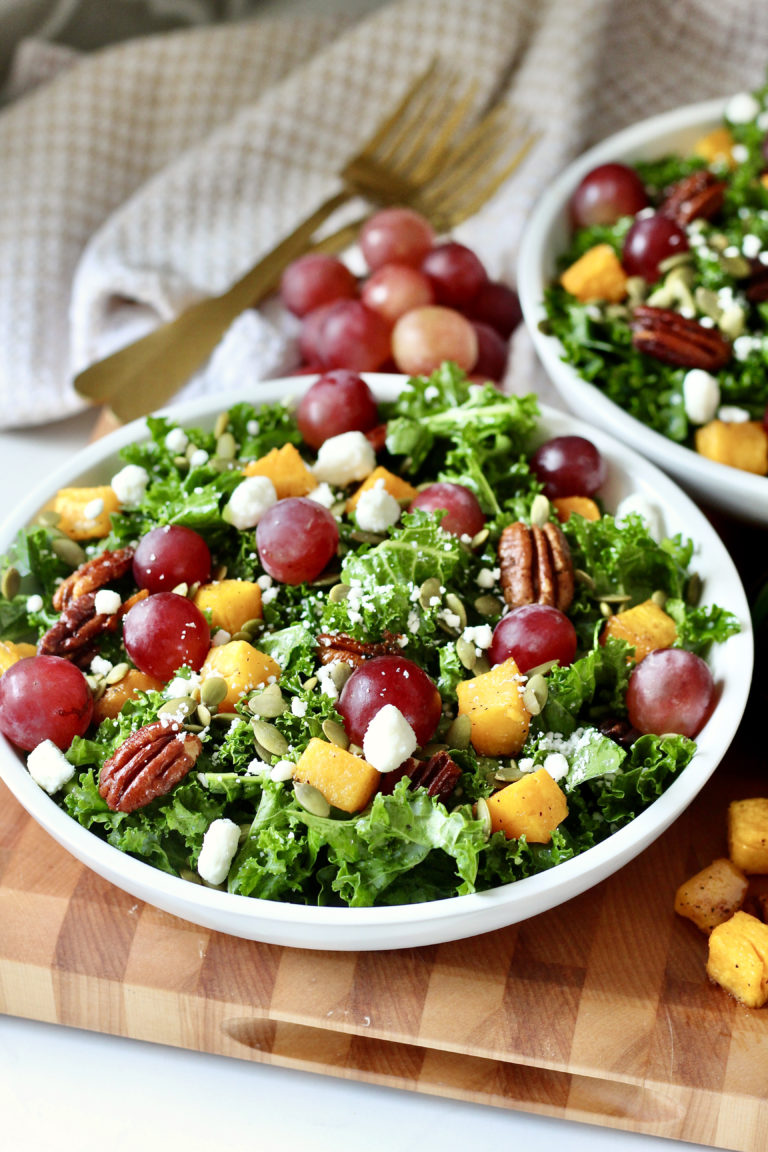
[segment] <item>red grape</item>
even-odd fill
[[[299,350],[304,362],[309,364],[320,363],[319,347],[322,328],[327,317],[337,302],[337,300],[317,308],[308,313],[303,317],[298,338]]]
[[[311,386],[301,399],[297,411],[297,425],[304,439],[312,448],[317,449],[329,438],[348,431],[367,432],[379,423],[378,408],[372,392],[363,379],[355,373],[344,369],[339,369],[324,374]]]
[[[428,279],[420,270],[401,263],[389,263],[376,270],[362,286],[361,299],[366,306],[380,315],[389,324],[394,324],[399,317],[414,308],[434,304],[434,292]]]
[[[566,615],[555,607],[534,603],[515,608],[500,620],[494,629],[492,642],[487,654],[492,666],[512,657],[521,673],[527,673],[530,669],[556,659],[562,667],[570,665],[575,658],[577,647],[577,635],[573,625]]]
[[[355,371],[376,371],[390,355],[390,328],[379,314],[370,310],[360,300],[343,300],[337,302],[329,311],[318,332],[318,351],[320,360],[326,368],[345,368]]]
[[[123,638],[127,654],[139,670],[162,680],[168,680],[181,666],[188,666],[195,671],[199,671],[210,648],[210,630],[204,615],[190,599],[171,592],[160,592],[138,601],[128,611],[123,620]]]
[[[472,373],[477,378],[499,382],[503,379],[506,369],[508,350],[507,343],[494,328],[487,324],[477,321],[471,321],[478,340],[478,356]]]
[[[497,281],[487,280],[463,311],[468,318],[490,325],[506,340],[522,321],[522,311],[517,293],[506,285]]]
[[[301,317],[323,305],[342,299],[354,298],[357,294],[357,283],[353,274],[338,258],[322,253],[312,253],[301,257],[288,266],[283,275],[280,290],[282,302],[288,310]]]
[[[409,511],[419,509],[429,512],[433,512],[442,510],[446,512],[441,521],[441,526],[444,530],[460,537],[465,536],[472,538],[485,526],[485,516],[475,494],[465,486],[450,482],[435,482],[420,491],[410,504]]]
[[[139,588],[148,589],[151,593],[169,590],[184,582],[190,584],[208,582],[211,571],[211,556],[208,546],[201,536],[190,528],[180,525],[167,525],[152,529],[138,542],[133,559],[133,576]]]
[[[471,322],[455,310],[435,305],[414,309],[407,313],[397,321],[392,332],[392,353],[398,369],[408,375],[429,375],[445,361],[452,361],[461,369],[468,372],[472,370],[477,359],[478,347],[477,337]]]
[[[385,655],[367,660],[348,677],[336,707],[343,719],[346,732],[351,741],[362,746],[369,723],[381,708],[388,704],[396,706],[414,730],[419,746],[426,744],[434,733],[441,716],[442,708],[441,698],[436,686],[424,670],[410,660],[398,655]]]
[[[630,228],[625,238],[622,255],[622,264],[627,274],[639,276],[649,283],[657,281],[661,275],[659,264],[672,255],[688,251],[689,245],[685,232],[673,221],[659,214],[638,218]]]
[[[619,163],[609,163],[596,167],[584,177],[572,195],[570,203],[571,218],[575,227],[586,227],[596,225],[611,225],[623,216],[633,216],[648,205],[648,197],[641,179],[631,168]]]
[[[70,662],[58,656],[41,655],[22,658],[8,668],[0,678],[0,731],[16,746],[29,752],[45,740],[50,740],[62,750],[67,750],[75,736],[83,736],[88,728],[93,715],[93,696],[82,671]]]
[[[427,254],[422,262],[421,268],[431,283],[438,303],[449,307],[461,309],[470,303],[488,279],[484,266],[471,249],[455,241],[450,241],[433,247]]]
[[[550,499],[575,495],[592,496],[603,485],[606,475],[606,466],[603,458],[592,442],[580,436],[567,435],[554,438],[539,446],[530,459],[530,468],[544,486],[544,494]]]
[[[305,497],[291,497],[280,500],[266,512],[259,522],[256,532],[256,543],[260,561],[265,571],[276,580],[287,584],[296,585],[316,579],[337,551],[339,536],[338,525],[332,514],[317,502]]]
[[[683,649],[655,649],[643,658],[631,673],[627,690],[626,701],[630,723],[641,732],[661,735],[670,731],[695,738],[711,714],[715,700],[715,686],[711,671],[703,658]]]
[[[365,223],[360,233],[359,241],[363,256],[369,269],[373,271],[388,263],[396,262],[418,267],[434,242],[434,232],[428,220],[410,208],[393,207],[380,210]]]

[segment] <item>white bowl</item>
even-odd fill
[[[236,936],[280,945],[329,950],[374,950],[429,945],[479,934],[531,917],[577,895],[623,866],[670,826],[702,788],[729,747],[745,709],[752,672],[753,646],[748,605],[738,574],[719,537],[693,503],[670,480],[640,456],[617,445],[613,437],[594,432],[566,415],[546,408],[542,421],[542,438],[565,433],[588,434],[606,458],[610,475],[602,491],[610,508],[631,491],[638,491],[657,504],[668,533],[682,532],[697,543],[695,566],[704,580],[704,600],[723,605],[738,615],[743,631],[713,652],[711,666],[721,692],[713,715],[698,738],[698,750],[691,764],[657,801],[608,840],[549,871],[485,892],[422,904],[375,908],[336,908],[308,907],[249,898],[196,885],[166,874],[109,846],[68,816],[29,776],[22,755],[0,736],[0,776],[26,810],[69,852],[104,878],[138,898],[189,921]],[[63,486],[107,482],[117,469],[119,448],[148,434],[142,419],[91,445],[47,478],[0,528],[0,556],[6,552],[20,529],[29,523],[55,490]],[[252,395],[226,394],[174,407],[168,414],[183,424],[212,427],[218,412],[241,400],[270,401],[304,390],[313,378],[301,377],[259,385]],[[380,399],[392,399],[403,385],[404,377],[372,376],[367,378]]]
[[[606,139],[576,160],[547,188],[530,217],[522,240],[518,269],[518,288],[524,319],[544,367],[568,407],[579,416],[611,432],[674,476],[687,490],[709,504],[735,516],[762,524],[768,524],[768,479],[711,460],[661,435],[631,416],[562,360],[563,346],[557,338],[543,334],[538,325],[546,316],[543,300],[545,290],[555,277],[558,257],[567,249],[571,232],[567,211],[569,198],[586,173],[599,164],[614,161],[630,163],[674,153],[686,154],[701,136],[721,124],[725,100],[717,99],[680,108],[648,119]]]

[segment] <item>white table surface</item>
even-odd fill
[[[701,1146],[567,1122],[481,1105],[473,1105],[221,1057],[211,1056],[0,1015],[0,1129],[3,1149],[35,1152],[75,1149],[79,1152],[155,1152],[208,1152],[222,1148],[328,1152],[360,1145],[368,1152],[422,1152],[425,1147],[441,1152],[460,1152],[483,1147],[523,1148],[530,1152],[672,1152]],[[95,421],[92,412],[38,429],[0,433],[0,517],[4,517],[27,492],[88,440]]]

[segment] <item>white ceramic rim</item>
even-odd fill
[[[240,937],[275,944],[327,950],[376,950],[426,945],[459,939],[503,927],[547,910],[575,896],[623,866],[671,825],[706,783],[733,739],[746,706],[753,664],[753,643],[748,603],[739,576],[721,541],[694,503],[654,465],[564,413],[542,406],[541,424],[544,436],[568,431],[590,436],[609,461],[609,475],[622,476],[630,466],[633,488],[655,495],[663,508],[677,509],[677,527],[700,544],[705,540],[709,561],[705,573],[728,586],[728,608],[738,616],[744,630],[720,649],[743,675],[726,678],[714,716],[702,734],[699,753],[674,783],[650,807],[607,840],[553,869],[492,890],[423,904],[372,908],[322,908],[268,901],[209,889],[166,874],[110,846],[66,814],[30,777],[18,752],[0,735],[0,775],[20,803],[50,835],[85,865],[130,894],[194,923]],[[0,555],[5,554],[16,536],[60,486],[103,482],[121,447],[148,434],[142,418],[89,446],[55,471],[25,499],[0,528]],[[164,410],[162,414],[189,425],[213,422],[218,412],[246,399],[259,404],[303,391],[315,377],[303,376],[260,384],[250,393],[226,393]],[[405,377],[370,374],[367,378],[381,399],[392,398],[402,386]]]
[[[720,98],[690,105],[646,119],[600,142],[569,165],[544,193],[530,216],[522,240],[518,265],[518,289],[525,322],[544,367],[572,411],[583,412],[675,476],[678,481],[714,504],[742,518],[768,524],[768,479],[712,461],[654,431],[628,414],[562,360],[563,346],[558,339],[540,332],[539,323],[546,319],[544,292],[555,273],[555,260],[567,241],[565,209],[572,192],[587,172],[600,163],[654,158],[694,143],[699,136],[721,124],[726,101]],[[553,235],[559,235],[564,243],[548,248]]]

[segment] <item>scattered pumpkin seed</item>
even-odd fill
[[[86,554],[83,548],[75,541],[66,536],[62,536],[53,540],[52,545],[52,549],[54,553],[60,560],[74,568],[78,567],[86,561]]]
[[[687,265],[691,263],[693,259],[693,253],[687,249],[685,252],[679,252],[667,257],[659,263],[658,268],[663,275],[678,267]]]
[[[323,818],[330,815],[330,804],[320,791],[309,783],[297,781],[294,784],[294,793],[297,801],[302,808],[314,815]]]
[[[182,879],[194,884],[202,885],[202,881],[199,875],[191,870],[183,868],[184,869],[180,869],[179,874]]]
[[[523,774],[519,768],[516,760],[510,760],[508,765],[501,766],[494,772],[494,780],[504,783],[509,783],[521,778]]]
[[[549,521],[551,512],[551,505],[549,499],[542,493],[538,493],[533,499],[530,510],[530,522],[532,526],[542,526]]]
[[[88,684],[94,700],[99,700],[104,694],[106,690],[106,683],[103,677],[90,675],[86,675],[86,681]]]
[[[744,310],[740,307],[735,305],[723,310],[723,311],[717,322],[718,329],[729,339],[733,341],[744,334],[746,326],[746,316]]]
[[[0,590],[4,598],[10,600],[14,598],[19,592],[21,584],[21,575],[15,567],[10,566],[3,572],[0,584]]]
[[[289,747],[286,737],[272,724],[260,717],[254,717],[251,724],[255,736],[259,743],[267,750],[270,755],[281,757],[287,754]]]
[[[647,283],[641,276],[632,276],[627,278],[626,285],[627,297],[627,301],[630,307],[643,303],[647,295]]]
[[[610,604],[602,600],[599,606],[599,610],[602,616],[607,619],[614,614],[614,610]]]
[[[229,425],[229,412],[223,411],[218,415],[214,425],[213,434],[216,439],[225,433]]]
[[[130,670],[130,665],[126,662],[120,662],[113,666],[104,678],[106,685],[113,685],[119,683],[127,674]]]
[[[379,533],[356,528],[351,530],[349,534],[350,538],[357,542],[375,544],[381,543],[386,538],[386,534]]]
[[[187,469],[189,466],[189,459],[184,455],[178,455],[173,457],[173,462],[175,466],[179,469]]]
[[[596,587],[595,582],[591,576],[583,570],[579,569],[574,569],[574,577],[577,582],[585,586],[590,590],[594,590]]]
[[[340,693],[353,671],[353,667],[345,661],[332,662],[330,675],[333,684]]]
[[[302,688],[306,691],[312,691],[317,685],[319,681],[317,676],[311,676],[302,684]]]
[[[212,716],[212,722],[217,722],[223,725],[226,724],[230,724],[234,721],[241,719],[235,711],[219,711]]]
[[[487,657],[484,655],[477,658],[477,660],[472,671],[475,677],[482,675],[490,671],[490,662]]]
[[[228,683],[223,677],[217,676],[208,676],[203,682],[200,689],[200,697],[201,703],[209,709],[214,709],[225,700],[228,690]]]
[[[261,771],[259,775],[264,775],[264,771],[269,769],[272,759],[272,754],[267,751],[254,736],[254,750],[257,758],[264,763],[266,769]]]
[[[689,578],[686,584],[685,591],[685,599],[688,604],[693,605],[698,604],[701,595],[702,587],[702,580],[698,573],[694,571]]]
[[[720,256],[719,260],[721,267],[726,274],[737,279],[745,278],[751,274],[751,266],[749,260],[740,253],[732,255],[726,255],[724,251]]]
[[[313,581],[309,582],[311,587],[328,587],[337,583],[339,579],[339,575],[338,571],[336,571],[322,574]]]
[[[473,551],[481,547],[487,540],[490,534],[490,530],[487,528],[483,528],[477,532],[470,542],[470,546]]]
[[[448,593],[445,598],[445,606],[452,612],[459,617],[461,630],[467,626],[467,614],[465,606],[459,597],[453,593]]]
[[[456,650],[459,660],[463,667],[469,670],[473,669],[478,659],[476,645],[466,639],[462,635],[456,642]]]
[[[548,693],[548,685],[546,680],[542,674],[536,674],[529,677],[523,695],[523,702],[526,708],[531,715],[539,715],[547,701]]]
[[[331,603],[339,603],[345,600],[349,595],[351,590],[350,586],[342,583],[338,583],[331,588],[328,595],[328,601]]]
[[[197,708],[196,715],[199,722],[204,728],[210,725],[212,718],[212,714],[209,708],[202,703]]]
[[[698,286],[694,292],[694,301],[697,311],[702,314],[709,317],[717,322],[723,310],[716,292],[703,286]]]
[[[223,564],[217,567],[212,573],[211,578],[212,582],[222,581],[226,578],[227,572],[227,565]]]
[[[233,641],[237,641],[250,643],[252,639],[252,634],[244,629],[242,629],[232,634],[231,639]]]
[[[527,674],[529,679],[535,675],[544,675],[552,669],[552,667],[558,662],[555,660],[551,660],[529,669]]]
[[[500,615],[503,609],[503,602],[497,597],[489,593],[477,597],[474,602],[474,607],[477,612],[483,616],[490,617]]]
[[[652,593],[651,599],[656,605],[663,609],[665,606],[667,599],[667,593],[662,590],[657,590]]]
[[[223,431],[216,439],[216,455],[219,459],[224,460],[231,461],[235,458],[237,450],[237,442],[231,432],[227,431]]]
[[[456,716],[449,727],[445,735],[446,742],[449,748],[465,749],[469,746],[471,733],[471,723],[470,718],[466,715],[462,714]]]
[[[349,746],[349,739],[345,730],[341,724],[331,718],[326,718],[322,724],[322,731],[328,741],[333,744],[346,750]]]
[[[182,582],[177,585],[171,589],[172,593],[185,597],[187,597],[189,592],[189,586],[187,582]]]
[[[621,604],[629,602],[631,599],[631,595],[627,594],[613,593],[607,593],[600,597],[601,601],[610,604]]]
[[[492,825],[490,809],[486,800],[481,797],[476,801],[475,810],[476,817],[482,824],[483,835],[486,840],[489,839],[492,831]]]
[[[242,631],[247,633],[251,636],[253,636],[260,630],[263,625],[263,620],[260,618],[250,618],[242,624]]]
[[[169,700],[159,707],[157,713],[158,716],[171,716],[175,718],[182,719],[188,718],[195,709],[196,705],[194,701],[188,696],[179,696]]]
[[[196,733],[202,732],[207,725],[203,725],[202,723],[196,722],[187,721],[184,725],[184,730],[189,732]]]
[[[55,528],[59,523],[61,518],[60,513],[51,508],[41,510],[36,519],[37,523],[43,527],[50,528]]]
[[[272,718],[282,715],[287,709],[288,705],[278,684],[273,683],[251,697],[248,702],[248,709],[254,715],[265,719]]]
[[[351,742],[348,749],[353,755],[363,756],[363,747]]]
[[[433,601],[441,602],[442,598],[441,582],[435,577],[430,577],[422,583],[419,589],[419,602],[422,608],[426,610],[435,606]]]

